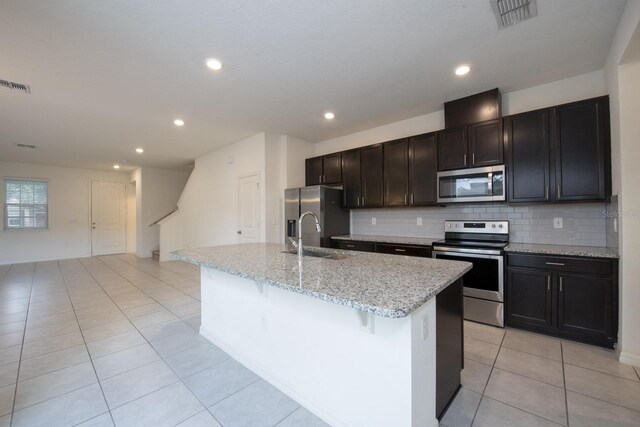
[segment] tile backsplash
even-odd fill
[[[351,233],[355,234],[410,237],[444,238],[444,220],[505,219],[510,220],[510,241],[516,243],[531,243],[573,245],[606,247],[607,243],[607,224],[605,212],[607,208],[606,203],[585,203],[581,204],[567,204],[516,206],[501,204],[450,205],[445,207],[351,210]],[[563,228],[554,228],[554,218],[562,218]],[[422,225],[417,225],[418,218],[422,218]],[[376,224],[371,224],[374,217]]]

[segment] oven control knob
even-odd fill
[[[492,228],[496,228],[496,225],[494,224],[492,224]]]
[[[501,224],[500,223],[499,228],[503,228],[503,225]]]

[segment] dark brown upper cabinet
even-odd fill
[[[409,138],[409,183],[410,191],[409,204],[412,206],[423,206],[436,204],[437,200],[437,132],[427,133]]]
[[[442,130],[438,139],[438,170],[442,171],[446,170],[459,169],[468,167],[468,149],[467,126],[458,127]]]
[[[323,159],[321,155],[320,157],[310,158],[305,160],[305,182],[306,186],[318,185],[322,183],[323,167]]]
[[[503,163],[503,146],[502,119],[496,119],[479,123],[442,130],[438,142],[438,170],[441,171],[494,165]]]
[[[608,97],[601,97],[511,116],[504,119],[504,137],[507,155],[508,185],[508,203],[518,203],[580,201],[605,201],[611,194],[610,147]]]
[[[498,88],[494,89],[444,103],[445,128],[448,129],[501,118],[501,96]]]
[[[555,154],[555,200],[560,201],[604,200],[611,193],[609,111],[608,97],[602,97],[559,106],[552,109],[552,123]]]
[[[361,195],[360,206],[368,208],[375,207],[382,207],[384,204],[384,194],[383,189],[384,185],[383,166],[384,162],[383,155],[383,144],[377,144],[361,148]]]
[[[342,152],[342,167],[343,189],[343,208],[355,208],[360,207],[361,193],[361,149],[354,149]]]
[[[545,109],[524,113],[504,118],[504,138],[507,155],[507,172],[508,192],[507,196],[509,202],[545,202],[550,200],[550,149],[549,126],[549,111]]]
[[[323,184],[338,184],[342,182],[342,153],[334,153],[328,155],[307,159],[305,161],[305,181],[307,186]]]
[[[502,123],[502,119],[496,119],[474,124],[469,126],[469,153],[471,157],[470,162],[472,167],[479,167],[500,164],[504,163],[503,152],[503,144]]]
[[[409,143],[407,138],[397,140],[384,143],[384,206],[407,206],[409,202]]]

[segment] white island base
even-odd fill
[[[201,275],[202,303],[202,322],[200,333],[240,362],[331,425],[359,427],[390,426],[437,426],[436,407],[436,297],[432,298],[408,316],[400,318],[383,317],[287,290],[262,284],[203,266]]]

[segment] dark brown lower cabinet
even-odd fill
[[[436,296],[436,416],[440,420],[461,386],[461,372],[464,366],[463,329],[463,279],[459,279]]]
[[[510,285],[506,303],[507,311],[506,316],[510,319],[513,324],[516,324],[546,327],[551,327],[552,323],[552,297],[551,285],[552,273],[542,270],[534,270],[522,268],[507,268],[507,280]]]
[[[431,256],[431,247],[424,245],[414,245],[390,243],[385,243],[364,241],[350,240],[332,239],[332,248],[350,250],[381,253],[430,258]]]
[[[617,259],[602,259],[536,255],[508,254],[507,259],[506,306],[506,325],[611,348],[617,340],[618,320],[618,285],[617,280],[618,264]]]
[[[332,247],[336,249],[351,250],[355,251],[374,252],[375,250],[375,244],[372,242],[357,241],[349,240],[342,240],[332,239]]]

